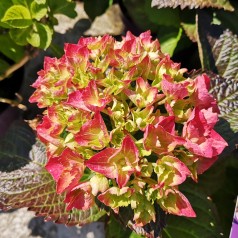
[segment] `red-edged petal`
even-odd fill
[[[180,216],[192,217],[196,217],[196,215],[191,205],[188,200],[182,193],[177,190],[168,189],[165,193],[165,197],[160,201],[159,202],[163,209],[169,213],[172,214]]]
[[[87,111],[90,111],[86,106],[82,98],[82,90],[78,90],[76,91],[75,91],[70,94],[69,93],[68,99],[66,103],[66,105],[69,105],[74,107],[80,109]]]
[[[74,187],[78,185],[79,181],[83,174],[85,168],[83,159],[81,155],[73,151],[68,148],[66,148],[62,153],[60,156],[50,158],[49,162],[47,163],[46,168],[56,181],[57,185],[57,193],[61,193],[65,191],[66,190],[70,190]]]
[[[154,170],[157,175],[159,184],[164,184],[168,186],[175,186],[180,184],[184,182],[186,179],[191,173],[185,164],[177,158],[172,156],[163,156],[162,158],[157,161],[157,165]]]
[[[201,74],[203,75],[199,75],[194,81],[194,85],[195,89],[193,94],[191,95],[191,99],[192,99],[195,105],[195,107],[199,107],[201,109],[205,108],[206,109],[212,107],[214,112],[218,112],[219,114],[219,111],[216,100],[214,98],[209,92],[210,84],[210,78],[205,74]]]
[[[96,112],[93,119],[87,122],[83,125],[82,126],[79,132],[79,133],[76,134],[75,139],[81,147],[82,146],[91,147],[92,149],[99,150],[103,149],[109,142],[110,138],[105,124],[101,115],[100,116],[100,112]]]
[[[67,207],[66,210],[68,211],[72,209],[72,208],[76,208],[80,210],[86,210],[93,206],[95,204],[94,199],[94,197],[91,192],[91,187],[89,182],[85,182],[87,183],[83,183],[78,186],[73,190],[68,193],[67,194],[65,199],[64,202],[67,203]]]
[[[178,136],[175,136],[167,132],[162,126],[158,125],[155,128],[153,125],[149,124],[146,128],[144,135],[143,143],[146,150],[151,150],[157,154],[166,153],[173,151],[176,146],[178,145],[182,145],[186,142],[185,141],[184,139]]]
[[[95,81],[93,80],[91,81],[90,81],[87,87],[83,90],[82,95],[82,99],[87,108],[91,111],[102,111],[105,107],[111,100],[111,99],[109,96],[101,97],[99,95],[98,89]]]
[[[188,96],[188,91],[186,87],[189,83],[190,82],[177,83],[173,82],[173,80],[171,76],[167,75],[162,75],[164,76],[161,82],[161,87],[164,94],[170,97],[171,97],[172,95],[175,100],[186,98],[184,97]]]
[[[99,173],[104,175],[109,178],[117,178],[118,174],[116,164],[111,161],[110,160],[113,155],[117,152],[117,149],[113,148],[107,148],[105,149],[91,157],[90,159],[85,162],[86,166],[92,170]]]

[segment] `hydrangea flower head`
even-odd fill
[[[219,111],[215,100],[209,93],[210,78],[204,74],[191,78],[185,76],[186,69],[180,68],[180,64],[173,62],[168,55],[161,52],[159,42],[152,39],[149,30],[137,37],[128,32],[122,41],[117,41],[111,36],[80,38],[77,44],[65,44],[65,53],[60,59],[45,57],[44,69],[39,72],[39,77],[33,85],[36,89],[30,99],[31,102],[36,102],[40,108],[46,108],[42,121],[37,127],[37,133],[40,140],[46,144],[48,160],[46,167],[56,181],[58,193],[66,192],[67,210],[74,208],[86,210],[95,204],[96,199],[110,208],[116,213],[120,212],[120,208],[129,206],[134,212],[134,221],[137,226],[142,226],[155,220],[155,214],[154,203],[158,204],[165,212],[181,216],[194,217],[195,213],[187,198],[179,190],[179,186],[189,177],[197,181],[197,174],[204,172],[214,163],[227,144],[224,140],[213,128],[218,119],[217,115]]]

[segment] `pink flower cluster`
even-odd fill
[[[217,115],[219,111],[215,99],[208,93],[210,81],[207,75],[203,74],[194,78],[184,77],[186,69],[180,68],[180,64],[173,62],[168,55],[161,53],[159,42],[151,39],[150,32],[146,32],[137,37],[128,32],[121,42],[117,41],[111,36],[80,38],[77,44],[65,44],[65,53],[60,59],[45,57],[44,69],[39,72],[39,77],[33,85],[36,89],[30,99],[32,103],[36,102],[40,108],[46,108],[42,121],[37,127],[37,134],[40,140],[46,144],[48,159],[46,167],[56,181],[58,193],[66,193],[67,210],[74,208],[85,210],[93,206],[96,198],[117,213],[120,212],[120,207],[130,206],[134,213],[134,221],[138,226],[142,226],[155,219],[154,203],[158,203],[165,212],[194,218],[195,214],[188,200],[179,190],[179,186],[189,177],[197,182],[197,175],[208,169],[215,161],[227,144],[224,140],[213,128],[218,119]]]

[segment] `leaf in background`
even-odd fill
[[[191,203],[197,215],[197,218],[191,218],[181,217],[170,215],[167,218],[167,225],[163,231],[163,238],[202,238],[200,237],[207,238],[215,238],[222,237],[220,226],[217,216],[217,212],[215,207],[212,201],[193,183],[187,182],[180,187],[182,191]]]
[[[1,20],[4,23],[10,26],[10,27],[19,28],[26,28],[32,24],[32,22],[31,15],[29,11],[26,7],[19,5],[15,5],[8,8],[3,17]]]
[[[215,67],[219,75],[211,75],[211,92],[217,100],[220,111],[220,117],[228,122],[229,122],[231,130],[236,134],[238,131],[238,125],[237,121],[238,115],[238,53],[238,39],[236,35],[229,31],[224,31],[224,33],[216,40],[211,43],[211,50],[210,54],[214,60],[214,65],[209,69],[213,69]],[[219,133],[223,134],[222,132]]]
[[[178,43],[181,38],[182,34],[182,28],[173,28],[173,30],[171,31],[167,31],[171,33],[169,33],[161,34],[161,31],[160,33],[161,37],[159,37],[160,41],[161,48],[162,52],[170,54],[170,56],[172,56],[176,47]]]
[[[185,9],[181,11],[180,12],[180,19],[181,25],[185,33],[189,38],[192,42],[196,42],[197,40],[197,34],[196,30],[197,30],[196,24],[196,20],[195,18],[197,11],[198,10],[190,9]]]
[[[98,16],[102,15],[108,8],[110,6],[111,2],[112,1],[106,0],[88,0],[84,1],[84,9],[87,14],[92,21]]]
[[[5,28],[9,28],[8,24],[2,23],[1,20],[3,17],[8,8],[9,8],[13,5],[11,1],[1,1],[0,14],[0,26],[1,26]]]
[[[161,0],[152,0],[151,6],[153,7],[162,8],[170,7],[175,8],[180,6],[181,9],[183,9],[187,7],[191,9],[196,8],[212,7],[221,9],[222,8],[225,10],[233,11],[234,9],[230,3],[229,1],[219,0],[185,0],[187,1],[181,0],[165,0],[167,1]]]
[[[18,169],[25,165],[29,162],[28,154],[31,149],[32,145],[35,141],[35,135],[31,128],[30,128],[26,122],[19,120],[14,122],[13,123],[8,130],[4,136],[0,141],[0,171],[12,171],[16,169]]]
[[[180,24],[179,11],[179,9],[170,9],[172,8],[160,9],[152,8],[151,5],[150,1],[148,1],[146,0],[144,5],[143,9],[148,18],[151,22],[156,24],[158,25],[169,26],[173,26],[178,28]]]
[[[20,60],[24,55],[24,48],[18,45],[11,39],[9,35],[0,35],[0,52],[2,53],[6,56],[12,60],[16,62]]]
[[[215,14],[216,19],[220,22],[219,23],[223,28],[224,29],[228,29],[232,31],[233,33],[238,34],[237,20],[238,18],[238,1],[232,1],[232,5],[234,6],[235,10],[232,12],[220,11],[216,11]]]
[[[82,225],[97,220],[106,213],[104,210],[100,210],[96,205],[89,209],[84,211],[73,209],[70,212],[66,211],[66,205],[64,202],[64,195],[58,195],[55,190],[55,183],[49,173],[45,170],[44,166],[47,159],[44,145],[38,141],[32,148],[30,155],[30,163],[20,169],[9,172],[0,172],[0,209],[6,210],[24,207],[28,207],[30,211],[34,211],[38,216],[44,216],[46,220],[52,220],[58,223],[63,223],[69,225]]]
[[[204,70],[210,70],[214,72],[214,73],[218,73],[215,64],[215,60],[213,56],[212,49],[212,47],[214,43],[219,37],[222,33],[223,32],[221,27],[217,25],[212,24],[213,19],[211,15],[207,14],[207,12],[203,11],[199,11],[197,15],[196,14],[197,35],[198,45],[199,55],[203,71]]]
[[[219,216],[221,220],[221,226],[225,237],[229,237],[230,228],[231,228],[233,214],[234,212],[235,202],[238,192],[238,182],[237,178],[238,170],[238,159],[237,161],[238,156],[237,151],[235,151],[227,156],[220,159],[207,171],[199,177],[199,181],[197,185],[200,189],[206,193],[210,197],[211,197],[217,208]]]
[[[38,4],[37,1],[33,1],[31,4],[30,9],[32,17],[33,18],[39,21],[47,14],[47,5],[45,4]]]
[[[16,44],[23,46],[28,44],[27,39],[28,35],[30,34],[31,30],[32,27],[28,27],[23,29],[18,29],[16,28],[10,29],[9,34],[12,40],[15,41]]]
[[[35,22],[33,25],[32,30],[28,36],[27,37],[27,42],[32,45],[32,46],[41,48],[42,49],[47,49],[49,46],[52,40],[52,36],[53,32],[48,25],[46,25],[42,23]]]
[[[4,60],[0,58],[0,75],[4,73],[5,73],[5,72],[9,67],[10,66],[9,63]]]
[[[186,34],[192,42],[197,42],[197,37],[196,24],[194,23],[183,23],[185,22],[181,23],[182,26]]]
[[[50,10],[50,11],[52,15],[57,14],[62,14],[67,16],[71,18],[75,18],[77,16],[77,12],[75,11],[76,3],[71,1],[63,0],[56,0],[58,1],[53,0],[49,0],[48,3]],[[96,4],[92,5],[95,6],[95,5]]]
[[[130,230],[128,227],[124,226],[117,220],[115,218],[113,215],[111,215],[109,221],[108,220],[105,227],[106,231],[106,238],[126,238],[124,237],[133,238],[143,238],[143,237]]]

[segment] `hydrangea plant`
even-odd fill
[[[155,220],[155,210],[154,205],[158,204],[166,213],[189,217],[196,217],[195,213],[187,198],[179,191],[179,187],[189,176],[196,182],[199,175],[211,166],[227,145],[226,141],[214,130],[219,111],[216,101],[209,92],[210,80],[206,74],[199,75],[194,78],[189,77],[186,69],[180,67],[179,63],[173,62],[168,55],[161,52],[158,40],[153,40],[148,30],[137,37],[128,32],[119,42],[109,35],[97,37],[80,38],[77,44],[65,44],[64,55],[59,59],[46,57],[43,70],[38,72],[39,77],[33,85],[36,90],[30,98],[30,102],[37,103],[39,108],[46,108],[42,120],[37,127],[38,138],[46,145],[48,160],[46,168],[57,183],[57,194],[66,193],[65,202],[69,211],[73,208],[86,210],[99,202],[110,208],[116,213],[120,213],[120,207],[130,207],[134,213],[133,220],[138,227]]]

